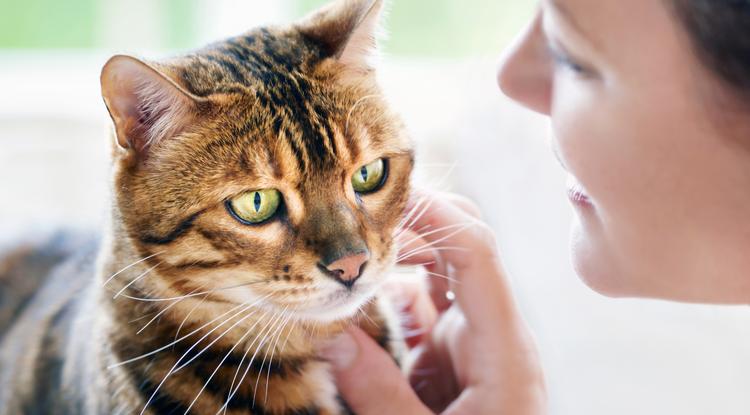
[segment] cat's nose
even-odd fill
[[[328,274],[348,288],[351,288],[360,276],[363,268],[369,258],[369,252],[362,252],[356,254],[348,255],[338,259],[327,265],[323,265]]]

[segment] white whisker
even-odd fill
[[[239,288],[262,283],[268,283],[264,280],[259,281],[255,281],[210,290],[181,296],[161,298],[157,298],[135,297],[124,294],[121,296],[130,299],[145,302],[163,302],[176,300],[178,299],[195,297],[206,294],[212,294],[221,291]]]
[[[269,296],[270,294],[250,305],[245,307],[239,312],[228,318],[205,334],[188,349],[175,363],[156,388],[146,403],[140,414],[141,415],[145,412],[148,406],[166,381],[174,372],[185,366],[183,365],[178,368],[177,367],[184,358],[201,342],[219,328],[238,315],[252,308],[253,306]],[[243,317],[237,322],[232,325],[229,329],[224,331],[219,337],[207,346],[208,348],[235,326],[243,321],[258,310],[253,310]],[[190,359],[190,363],[207,349],[206,347],[199,353]]]
[[[181,298],[180,300],[176,300],[160,311],[150,320],[142,327],[136,332],[136,335],[138,335],[142,332],[151,324],[170,309],[171,308],[183,300]]]
[[[422,205],[430,199],[425,197],[421,197],[415,204],[407,213],[404,217],[399,223],[396,228],[400,231],[404,231],[408,229],[413,223],[412,218],[420,212],[423,212],[426,208]]]
[[[113,299],[115,299],[119,296],[131,286],[136,282],[143,278],[144,278],[153,270],[159,266],[163,262],[160,262],[145,271],[137,277],[132,280],[113,296]]]
[[[266,346],[264,353],[264,357],[262,361],[261,365],[258,371],[258,375],[256,378],[256,382],[253,391],[253,397],[252,406],[254,409],[256,399],[257,391],[259,384],[260,379],[262,376],[263,370],[266,360],[268,356],[268,349]],[[288,320],[289,316],[285,319],[282,319],[280,324],[273,323],[277,326],[273,333],[270,334],[270,340],[268,344],[272,342],[274,337],[285,324],[283,323]],[[270,369],[272,362],[269,362],[268,371],[269,369],[269,377],[270,375]],[[288,309],[288,305],[284,311],[284,312]],[[265,344],[265,338],[262,344]],[[268,387],[268,382],[265,386]],[[265,335],[268,337],[268,334]],[[292,315],[291,313],[288,315]],[[258,346],[261,347],[261,345]]]
[[[240,304],[223,313],[217,317],[194,330],[179,339],[157,349],[142,355],[120,362],[108,366],[107,369],[112,369],[127,364],[146,358],[162,351],[182,341],[196,333],[212,324],[226,315],[237,309],[247,305],[249,301]],[[232,316],[230,319],[235,317],[239,314],[243,312],[248,308],[253,306],[254,304],[249,306]]]
[[[211,374],[206,381],[193,400],[189,405],[184,414],[185,415],[189,414],[190,411],[198,399],[210,382],[226,360],[240,343],[251,333],[254,328],[268,313],[265,313],[258,321],[249,328],[246,331],[243,335],[230,349],[225,355]],[[178,368],[175,372],[180,369]]]
[[[207,298],[209,294],[208,293],[204,295],[203,299],[199,302],[188,312],[184,318],[176,331],[175,336],[175,341],[179,336],[179,334],[182,328],[194,311],[198,308],[204,303]]]
[[[401,247],[405,247],[418,240],[424,238],[422,237],[430,236],[437,233],[457,228],[462,228],[455,232],[443,237],[442,238],[419,247],[420,248],[427,247],[453,236],[467,228],[474,225],[473,223],[459,223],[445,226],[426,232],[420,235],[400,244]]]
[[[357,100],[352,106],[348,112],[345,124],[345,129],[344,134],[348,136],[349,121],[352,114],[358,105],[365,101],[365,100],[381,96],[378,94],[372,94],[363,97]]]
[[[238,391],[252,366],[252,364],[256,356],[262,345],[262,341],[255,350],[249,362],[245,371],[241,377],[234,390],[230,390],[230,393],[225,403],[219,410],[219,412],[223,411],[228,405],[231,400]],[[252,349],[256,342],[265,331],[271,322],[270,320],[260,331],[256,336],[252,343],[246,348],[246,354]],[[245,355],[242,360],[244,360]]]
[[[284,322],[279,331],[275,341],[271,349],[271,356],[269,361],[269,365],[267,371],[267,378],[265,387],[264,406],[267,402],[268,394],[269,390],[270,376],[271,367],[277,346],[280,339],[283,333],[284,329],[287,325],[292,319],[296,310],[293,310],[289,315]],[[289,333],[286,338],[288,341]],[[256,387],[257,390],[257,384]]]
[[[403,261],[410,258],[418,255],[425,252],[436,251],[436,252],[445,251],[454,251],[467,252],[469,249],[462,247],[452,247],[435,247],[411,253],[402,257],[398,258],[397,261]]]
[[[233,329],[243,322],[248,318],[255,314],[259,310],[257,309],[253,310],[244,316],[234,323],[223,332],[215,339],[213,340],[199,352],[188,360],[188,361],[182,364],[173,371],[178,372],[187,366],[200,356]],[[203,335],[205,336],[196,343],[199,343],[208,336]]]
[[[460,284],[460,281],[448,276],[434,272],[426,271],[426,274],[430,276],[441,278],[451,282],[452,283],[456,284]]]
[[[167,251],[161,251],[159,252],[158,252],[143,258],[135,262],[134,262],[118,271],[109,277],[102,285],[102,286],[106,286],[110,281],[123,272],[136,265],[147,260],[163,253]]]

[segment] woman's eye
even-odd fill
[[[358,169],[352,177],[352,185],[355,192],[363,194],[367,193],[371,193],[380,189],[383,185],[385,181],[387,171],[387,164],[385,160],[381,158],[373,162]]]
[[[585,69],[579,64],[566,57],[555,56],[555,62],[556,64],[572,71],[580,74],[585,72]]]
[[[562,68],[570,71],[577,75],[589,75],[591,71],[590,71],[583,65],[579,63],[574,59],[570,57],[567,53],[561,51],[552,46],[549,46],[548,49],[551,57],[555,65]]]
[[[279,208],[281,203],[281,195],[279,191],[275,189],[266,189],[247,192],[233,198],[226,202],[226,206],[231,215],[243,224],[260,224],[272,218]]]

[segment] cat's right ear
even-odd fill
[[[366,72],[374,69],[373,59],[376,55],[378,34],[381,30],[380,26],[385,0],[337,0],[323,7],[305,18],[299,23],[298,27],[302,34],[320,44],[327,57],[332,57],[348,67]]]
[[[102,95],[114,124],[118,143],[123,148],[133,150],[138,153],[144,153],[148,148],[162,140],[179,134],[195,119],[201,99],[190,94],[168,77],[153,67],[133,57],[121,55],[116,55],[109,60],[103,68],[101,76]]]

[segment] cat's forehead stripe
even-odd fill
[[[328,110],[314,92],[315,84],[303,74],[302,67],[305,53],[299,53],[300,46],[306,46],[307,59],[317,57],[319,53],[311,53],[313,46],[305,43],[302,38],[281,38],[272,34],[266,30],[261,30],[259,36],[247,36],[236,38],[218,45],[204,53],[210,62],[224,69],[231,81],[238,82],[250,87],[255,86],[255,97],[266,112],[275,118],[274,125],[276,135],[288,137],[300,169],[305,171],[311,164],[318,168],[330,165],[336,155],[336,146],[329,120],[330,115]],[[252,131],[253,125],[245,125],[241,130]]]

